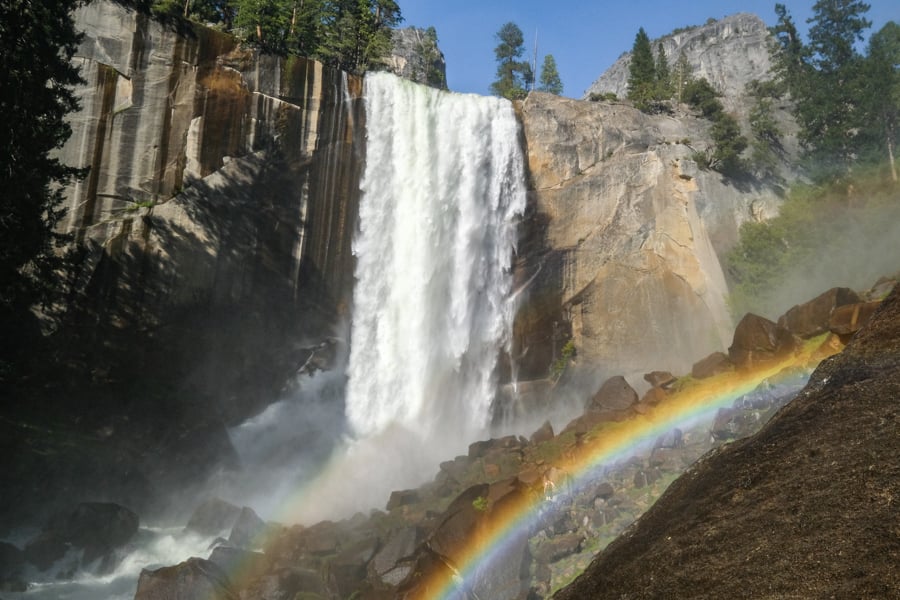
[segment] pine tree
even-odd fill
[[[672,78],[675,98],[679,102],[684,102],[684,91],[686,87],[692,80],[693,70],[683,51],[682,51],[675,66]]]
[[[527,87],[531,82],[533,76],[530,64],[526,61],[518,60],[524,52],[524,36],[520,28],[515,23],[509,22],[504,24],[495,36],[499,43],[495,48],[495,56],[498,63],[497,72],[497,78],[491,85],[492,94],[510,99],[517,99],[524,98],[527,94]]]
[[[656,84],[655,88],[654,99],[659,100],[667,100],[671,98],[673,94],[671,75],[668,63],[662,43],[660,42],[657,49],[657,55],[655,67],[655,76]]]
[[[79,3],[72,0],[59,0],[52,2],[31,2],[23,0],[0,0],[0,53],[3,63],[0,79],[0,138],[3,142],[0,158],[0,187],[3,191],[0,206],[0,338],[7,341],[0,354],[23,342],[15,331],[32,303],[47,299],[52,272],[61,265],[56,253],[66,239],[56,231],[64,212],[62,186],[86,172],[64,165],[50,153],[62,147],[72,132],[64,117],[78,108],[79,103],[72,90],[73,85],[83,82],[71,61],[81,37],[74,29],[72,12]]]
[[[656,77],[656,67],[649,38],[643,28],[641,27],[636,35],[632,51],[631,63],[629,67],[628,98],[634,102],[635,106],[642,110],[646,110],[649,106],[654,97],[654,92]]]
[[[797,52],[804,65],[794,70],[788,81],[793,84],[796,97],[794,114],[800,127],[799,137],[814,175],[818,178],[835,178],[847,173],[860,150],[859,144],[863,139],[856,134],[866,125],[862,108],[865,86],[863,60],[853,44],[863,39],[862,32],[872,24],[863,15],[870,9],[867,4],[854,0],[819,0],[813,7],[813,17],[807,20],[810,25],[808,50]]]
[[[895,159],[895,151],[900,133],[900,71],[897,67],[900,63],[900,25],[894,22],[889,22],[870,38],[865,71],[866,86],[864,93],[866,118],[862,131],[872,146],[877,160],[887,159],[893,181],[898,181],[898,177]]]
[[[562,94],[563,89],[563,85],[559,76],[556,63],[552,54],[549,54],[544,57],[544,61],[541,70],[539,90],[557,95]]]

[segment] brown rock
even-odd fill
[[[787,329],[792,333],[802,338],[811,338],[828,331],[831,314],[837,308],[844,305],[857,303],[861,301],[855,291],[845,287],[835,287],[805,303],[794,306],[778,319],[778,326]]]
[[[900,456],[900,420],[896,409],[900,392],[900,291],[895,290],[841,353],[819,365],[806,388],[774,416],[757,434],[711,453],[675,482],[626,534],[606,548],[576,581],[555,595],[555,600],[578,600],[586,598],[898,598],[900,579],[896,561],[897,478],[895,457]]]
[[[386,509],[388,512],[401,507],[418,502],[420,498],[418,490],[411,489],[407,490],[393,491],[390,496]]]
[[[874,312],[880,304],[880,300],[871,302],[857,303],[843,306],[838,308],[832,313],[828,323],[828,328],[834,333],[844,338],[851,336],[861,329],[869,320]]]
[[[232,588],[224,571],[211,561],[198,558],[191,558],[177,565],[153,570],[143,570],[140,575],[134,600],[165,600],[195,598],[202,598],[210,600],[238,600],[239,597]]]
[[[764,365],[768,362],[782,358],[791,352],[796,348],[796,342],[793,335],[788,331],[765,318],[748,312],[742,319],[735,330],[732,344],[729,350],[729,358],[739,369],[748,370]]]
[[[548,564],[556,562],[580,551],[584,539],[583,535],[576,533],[570,533],[546,539],[537,545],[535,552],[535,558],[539,563]]]
[[[591,413],[600,413],[610,411],[625,411],[629,409],[638,402],[638,396],[635,390],[631,387],[623,376],[613,376],[605,381],[600,388],[591,399],[586,407],[586,412]]]
[[[554,436],[554,433],[552,425],[548,419],[544,424],[531,435],[530,440],[531,444],[537,444],[552,440]]]
[[[691,376],[697,379],[704,379],[731,370],[734,366],[726,353],[718,352],[714,352],[692,365]]]
[[[676,382],[677,378],[670,372],[666,371],[653,371],[643,376],[644,380],[651,384],[652,387],[657,388],[662,388],[666,389]]]

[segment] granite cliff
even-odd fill
[[[649,116],[623,103],[575,101],[533,92],[521,106],[530,175],[532,210],[526,223],[527,238],[520,253],[521,281],[529,281],[531,294],[520,312],[516,351],[526,373],[540,375],[540,364],[548,365],[555,356],[548,355],[568,340],[574,341],[579,363],[610,372],[631,373],[648,361],[674,371],[688,369],[690,358],[723,348],[732,323],[725,304],[727,289],[719,258],[735,242],[741,222],[771,217],[780,203],[774,190],[763,185],[739,185],[716,172],[699,168],[691,158],[693,146],[708,139],[709,122],[684,113],[677,116]]]

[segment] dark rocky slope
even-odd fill
[[[715,451],[674,482],[663,496],[628,532],[609,546],[574,583],[553,596],[559,600],[590,598],[717,598],[740,597],[769,598],[900,598],[900,528],[897,517],[897,500],[900,495],[900,435],[897,404],[900,399],[900,290],[896,289],[842,353],[820,364],[804,391],[772,419],[758,434]]]

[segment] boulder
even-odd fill
[[[661,403],[666,399],[667,395],[664,389],[659,387],[651,387],[644,395],[641,399],[640,405],[649,406],[649,407],[656,406]]]
[[[468,457],[472,459],[477,458],[482,458],[492,452],[500,450],[520,449],[523,445],[521,440],[517,436],[512,435],[501,438],[475,442],[469,445],[468,452]]]
[[[577,533],[569,533],[562,535],[548,538],[539,543],[534,553],[535,559],[540,563],[548,564],[556,562],[573,554],[580,552],[582,544],[584,540],[584,535]]]
[[[880,300],[879,301],[863,302],[845,305],[834,310],[829,320],[828,325],[829,330],[845,340],[861,329],[866,324],[880,304]]]
[[[554,431],[552,425],[548,419],[529,438],[532,444],[538,444],[552,440],[554,436]]]
[[[623,376],[613,376],[604,382],[588,403],[585,410],[589,413],[601,413],[611,411],[626,411],[634,406],[638,401],[638,396],[635,390],[631,387]]]
[[[420,498],[419,491],[415,489],[392,491],[386,506],[386,510],[389,512],[401,507],[419,502]]]
[[[233,526],[228,540],[230,544],[242,548],[256,548],[262,546],[264,541],[263,538],[267,528],[266,524],[250,507],[244,507],[241,510]]]
[[[25,567],[25,553],[17,547],[6,542],[0,542],[0,591],[13,592],[23,592],[27,590],[27,584],[23,578],[23,571]]]
[[[657,438],[654,444],[653,449],[655,450],[659,448],[679,448],[684,446],[683,431],[679,428],[674,428],[668,431]]]
[[[727,354],[718,351],[710,354],[692,365],[691,376],[697,379],[704,379],[731,370],[734,366]]]
[[[84,568],[98,559],[103,559],[99,568],[100,572],[109,572],[114,566],[115,550],[123,546],[138,532],[139,516],[127,508],[111,503],[86,502],[76,505],[73,509],[60,512],[50,518],[38,535],[28,542],[25,548],[25,558],[44,572],[55,562],[64,556],[70,547],[83,550],[81,563]]]
[[[794,350],[797,346],[794,336],[787,330],[771,321],[753,313],[747,313],[742,319],[735,330],[732,344],[728,352],[729,358],[739,369],[748,370],[761,366],[767,363],[784,357]]]
[[[225,572],[212,561],[194,557],[177,565],[151,570],[144,569],[139,577],[134,600],[186,600],[202,598],[206,600],[239,600],[239,596],[232,587]]]
[[[396,568],[401,559],[412,555],[421,539],[421,533],[419,529],[414,527],[405,527],[394,532],[372,560],[371,567],[377,576],[383,580]],[[393,582],[400,572],[394,572],[389,578]]]
[[[615,488],[608,482],[602,482],[595,487],[592,495],[596,498],[600,498],[605,501],[614,496],[615,492]]]
[[[678,380],[671,372],[665,371],[653,371],[643,376],[644,380],[648,382],[654,388],[660,388],[667,389]]]
[[[231,530],[241,514],[241,508],[217,498],[213,498],[206,501],[195,509],[186,526],[186,530],[210,536],[220,535]]]
[[[255,552],[228,546],[216,546],[210,555],[208,560],[216,565],[225,573],[233,573],[240,569],[241,574],[249,579],[256,575],[261,574],[265,567],[265,555],[260,552]]]
[[[802,338],[811,338],[828,331],[831,314],[838,307],[849,304],[859,303],[862,299],[852,290],[845,287],[834,287],[807,302],[794,306],[778,319],[777,325]]]

